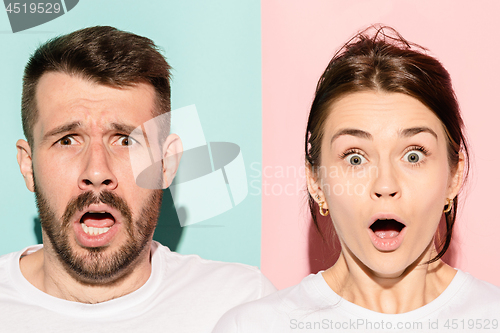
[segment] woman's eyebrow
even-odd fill
[[[408,128],[401,131],[399,135],[402,137],[403,137],[407,138],[418,134],[424,132],[428,133],[434,136],[436,139],[437,141],[438,137],[437,134],[431,128],[427,127],[411,127],[413,128]]]
[[[366,139],[373,140],[373,136],[369,133],[365,131],[359,129],[349,128],[339,130],[336,134],[334,134],[331,139],[331,144],[332,144],[334,140],[341,136],[346,135],[356,136],[357,137]]]
[[[345,135],[349,135],[370,140],[373,140],[373,136],[369,133],[365,131],[358,129],[350,128],[346,128],[340,130],[332,136],[331,141],[331,145],[334,140],[341,136]],[[427,127],[411,127],[413,128],[408,128],[400,131],[399,136],[407,138],[418,134],[424,132],[428,133],[434,136],[437,141],[438,137],[437,134],[431,128]]]

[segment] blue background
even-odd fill
[[[173,68],[172,93],[172,109],[195,104],[202,124],[207,141],[229,141],[240,145],[248,175],[252,174],[249,166],[253,163],[261,164],[261,59],[260,2],[255,0],[223,1],[144,1],[116,0],[99,1],[81,0],[72,10],[52,21],[19,33],[12,33],[6,11],[0,11],[0,38],[2,51],[0,55],[0,72],[1,110],[4,139],[0,141],[1,161],[0,190],[0,214],[3,231],[0,235],[0,254],[17,251],[36,242],[36,221],[37,213],[33,194],[26,189],[16,161],[16,140],[24,137],[21,126],[20,107],[23,69],[28,58],[38,45],[53,37],[93,25],[109,25],[150,38],[164,50],[167,60]],[[258,266],[260,262],[261,196],[250,190],[247,198],[238,206],[214,218],[182,228],[170,220],[170,226],[158,229],[160,240],[170,232],[181,234],[176,251],[182,253],[195,253],[205,258],[227,261],[236,261]]]

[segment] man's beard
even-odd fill
[[[138,257],[145,250],[155,230],[161,206],[163,191],[155,190],[147,200],[145,205],[136,219],[132,221],[132,215],[130,209],[124,200],[112,192],[105,190],[98,195],[91,191],[83,193],[69,202],[61,219],[57,219],[46,198],[36,186],[35,180],[35,195],[42,228],[49,240],[59,260],[70,274],[80,282],[92,284],[112,283],[128,273]],[[102,203],[119,210],[123,218],[122,224],[127,234],[127,242],[112,252],[105,247],[80,247],[79,252],[71,244],[70,239],[72,235],[73,222],[71,220],[75,213],[84,209],[90,205]]]

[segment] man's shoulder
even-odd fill
[[[257,267],[245,264],[219,261],[215,260],[205,259],[196,254],[181,254],[170,250],[169,248],[158,243],[158,250],[164,253],[164,258],[169,264],[174,265],[182,266],[190,270],[195,270],[215,272],[222,271],[220,272],[234,271],[244,275],[260,275],[261,273]]]
[[[26,255],[30,254],[37,251],[43,247],[43,245],[39,244],[35,245],[29,246],[19,251],[11,252],[6,254],[0,255],[0,270],[2,276],[6,275],[8,271],[10,271],[14,264],[19,262],[19,259]]]
[[[5,302],[8,302],[20,299],[21,291],[24,287],[22,274],[19,265],[19,260],[24,256],[33,253],[40,249],[43,245],[34,245],[25,248],[19,251],[4,254],[0,256],[0,307],[5,306]]]
[[[256,299],[265,296],[277,290],[257,267],[239,263],[230,263],[219,261],[204,259],[197,255],[191,254],[181,254],[171,251],[166,247],[158,243],[157,251],[161,251],[161,255],[165,268],[164,273],[173,281],[182,281],[192,289],[212,289],[207,293],[230,293],[236,290],[240,293],[247,294],[248,300]]]
[[[226,282],[231,281],[265,280],[268,281],[262,273],[257,267],[240,263],[232,263],[213,260],[201,258],[198,254],[182,254],[172,251],[167,247],[157,243],[157,250],[161,252],[163,260],[166,265],[166,270],[173,274],[188,274],[191,278],[201,280],[217,278],[223,278]]]
[[[18,255],[19,251],[15,251],[17,252],[12,252],[0,255],[0,263],[4,263],[12,261],[14,257]],[[5,267],[6,266],[2,265],[1,264],[0,269],[4,269]]]
[[[2,287],[1,286],[7,284],[11,279],[10,274],[12,263],[12,261],[16,259],[15,258],[20,256],[19,252],[13,252],[1,255],[0,254],[0,288]]]

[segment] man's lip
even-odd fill
[[[402,224],[406,227],[407,226],[405,222],[396,214],[392,213],[386,213],[380,212],[382,213],[377,213],[372,216],[369,220],[367,228],[368,227],[369,228],[378,220],[386,220],[391,219],[396,221]]]
[[[78,211],[74,218],[74,222],[76,223],[80,223],[81,218],[87,213],[92,212],[103,212],[108,213],[112,215],[115,221],[115,223],[121,223],[122,219],[122,215],[121,215],[120,211],[108,205],[104,204],[100,203],[102,204],[92,204],[85,208],[84,210]]]

